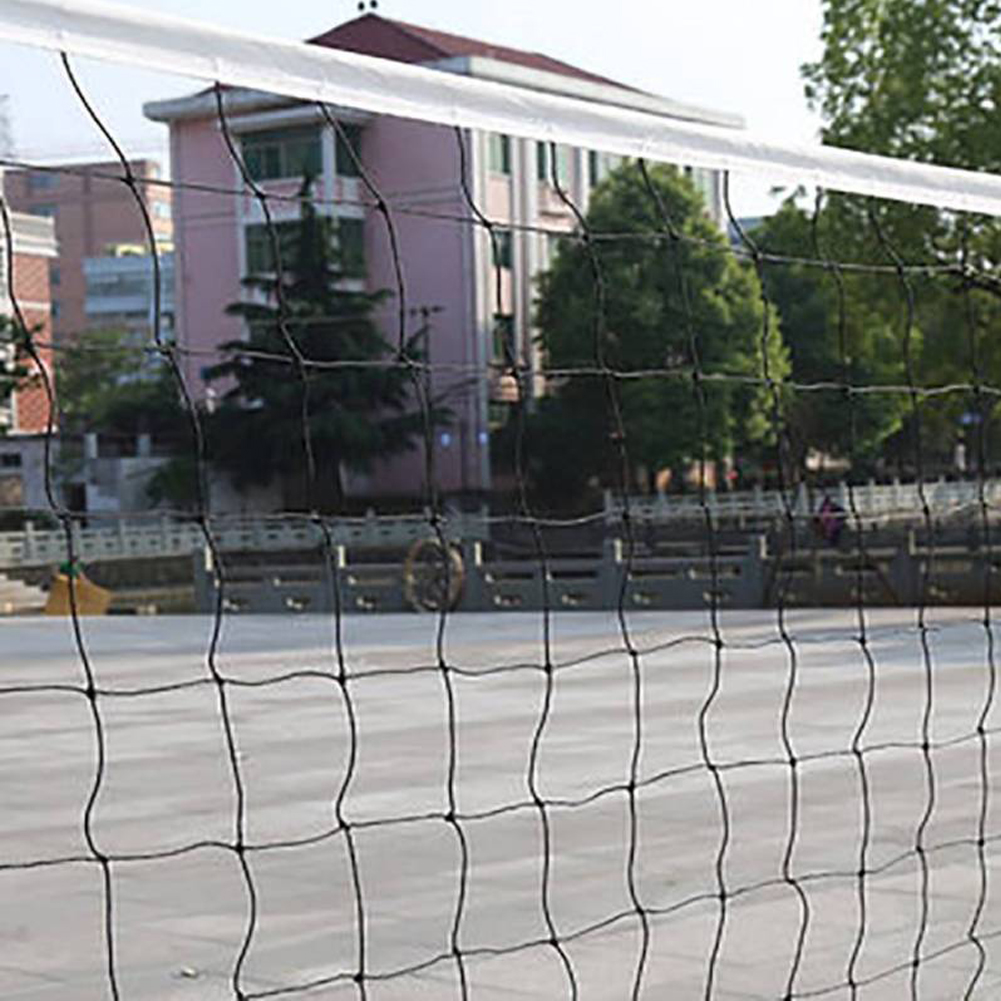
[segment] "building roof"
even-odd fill
[[[651,94],[538,53],[515,49],[367,13],[308,40],[308,44],[388,60],[475,77],[512,86],[527,88],[676,119],[712,124],[729,128],[744,128],[742,116],[684,103]],[[196,118],[215,113],[215,98],[210,89],[188,97],[147,103],[143,111],[153,120],[167,122],[188,117]],[[264,93],[237,88],[248,108],[270,99]]]
[[[382,17],[374,14],[365,14],[308,41],[312,44],[409,63],[431,63],[446,59],[476,56],[599,84],[627,89],[623,84],[583,70],[543,54],[515,49]]]

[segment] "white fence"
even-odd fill
[[[864,521],[882,523],[921,517],[923,512],[921,492],[917,483],[870,484],[854,485],[851,498],[848,485],[842,483],[825,491],[800,487],[790,499],[794,516],[801,518],[814,516],[825,496],[836,502],[847,512],[852,510],[851,500]],[[780,492],[757,489],[752,491],[707,493],[706,503],[716,520],[740,524],[765,522],[785,516],[785,502]],[[704,518],[703,505],[697,493],[685,495],[659,495],[652,497],[633,497],[628,501],[633,518],[659,523],[690,522]],[[981,502],[978,482],[937,480],[923,483],[924,499],[936,519],[976,510]],[[621,518],[623,503],[607,492],[605,502],[606,521],[612,524]],[[1001,480],[989,480],[984,485],[985,499],[992,508],[1001,504]]]
[[[73,531],[73,554],[85,563],[102,560],[187,556],[204,547],[205,539],[199,524],[166,518],[146,525],[129,524],[123,521],[111,527],[81,528],[75,524]],[[254,519],[228,517],[211,520],[211,532],[214,543],[220,551],[264,551],[301,550],[315,548],[322,540],[321,530],[306,517],[296,518],[287,516],[279,519],[262,517]],[[403,547],[430,534],[427,516],[377,517],[373,511],[363,518],[330,520],[328,524],[334,544],[359,547]],[[24,532],[0,533],[0,569],[60,564],[67,559],[67,540],[64,530],[37,531],[30,528]],[[485,539],[487,519],[484,511],[477,514],[451,513],[443,522],[444,534],[453,539]]]

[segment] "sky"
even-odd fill
[[[641,3],[597,3],[592,0],[507,0],[503,5],[462,0],[380,0],[379,14],[520,48],[539,51],[635,87],[678,100],[742,114],[754,132],[782,142],[815,142],[819,123],[806,107],[799,67],[819,53],[820,0],[645,0]],[[7,94],[16,150],[24,159],[103,158],[106,147],[71,95],[54,56],[0,45],[0,94]],[[287,40],[304,39],[358,15],[356,0],[287,0],[146,0],[142,9]],[[84,87],[129,152],[166,154],[166,129],[142,118],[142,102],[200,89],[201,83],[83,61],[76,65]],[[764,197],[764,187],[753,195],[755,212]]]

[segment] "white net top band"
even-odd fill
[[[1001,217],[1001,176],[934,166],[828,147],[780,144],[738,129],[696,123],[342,51],[239,33],[94,0],[0,0],[0,40],[121,63],[197,79],[408,118],[566,144],[620,155],[721,170],[765,175],[771,180]]]

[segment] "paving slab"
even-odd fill
[[[350,681],[342,687],[332,622],[322,617],[227,617],[210,665],[210,618],[87,619],[81,637],[99,694],[91,707],[82,659],[68,621],[0,619],[0,998],[16,1001],[103,1001],[109,997],[108,900],[115,976],[122,1001],[212,1001],[247,996],[356,999],[361,930],[368,1000],[462,998],[517,999],[705,998],[734,999],[798,997],[848,999],[853,977],[861,999],[922,998],[994,998],[1001,989],[1001,799],[993,778],[1001,773],[1001,697],[989,702],[991,671],[986,630],[971,610],[934,609],[928,615],[929,675],[913,610],[873,610],[866,619],[874,689],[850,610],[790,613],[791,650],[771,613],[724,613],[720,656],[706,617],[695,613],[630,615],[631,658],[614,614],[562,614],[554,617],[548,650],[540,614],[455,615],[447,622],[440,666],[436,619],[417,616],[350,617],[343,623],[343,650]],[[931,776],[922,746],[929,677],[933,705],[929,720]],[[983,814],[988,839],[981,858],[976,842]],[[911,956],[924,956],[912,991]],[[235,770],[226,745],[227,724],[235,742]],[[110,898],[99,858],[109,859]]]

